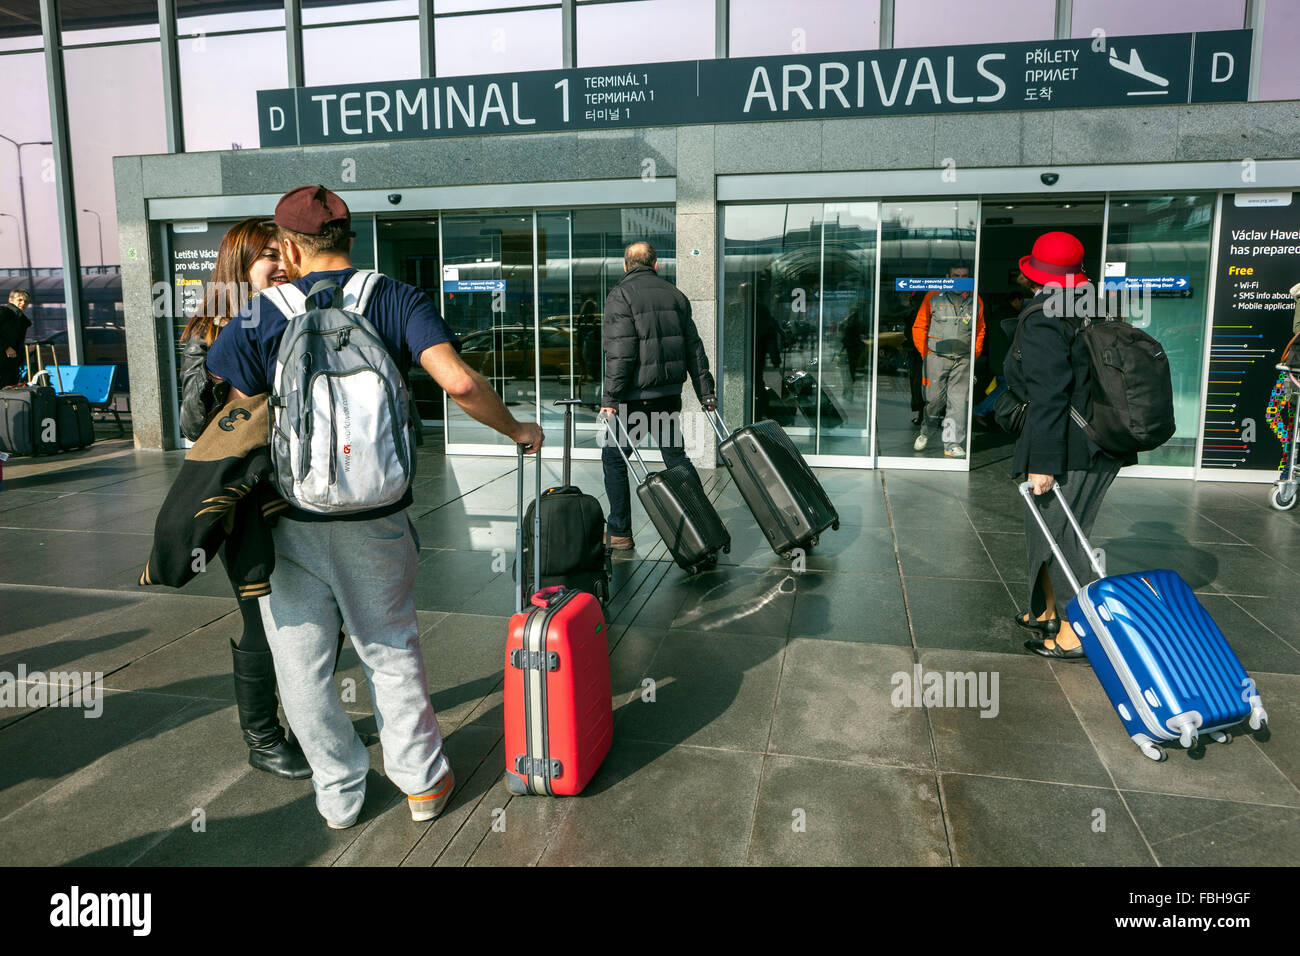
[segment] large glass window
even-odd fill
[[[897,0],[894,13],[894,46],[898,48],[1051,39],[1055,34],[1055,0],[1000,0],[996,3],[972,3],[967,0]]]
[[[768,418],[781,423],[798,447],[807,454],[869,455],[876,263],[877,203],[730,205],[724,215],[724,273],[723,336],[729,342],[744,341],[743,350],[727,345],[727,354],[743,358],[724,367],[724,394],[744,394],[745,407],[728,412],[730,425]]]
[[[1153,292],[1141,297],[1142,313],[1131,307],[1128,320],[1160,341],[1169,359],[1174,391],[1176,433],[1167,443],[1154,451],[1139,455],[1139,464],[1193,466],[1200,418],[1200,399],[1205,326],[1209,300],[1208,290],[1210,246],[1215,196],[1208,193],[1135,197],[1111,197],[1105,272],[1113,281],[1124,275],[1131,283],[1135,277],[1177,276],[1189,278],[1189,289],[1176,292]]]
[[[1262,100],[1300,99],[1300,57],[1295,56],[1296,38],[1300,33],[1300,3],[1266,3],[1262,31],[1258,98]]]
[[[712,58],[715,52],[715,5],[694,0],[629,0],[626,2],[580,4],[577,10],[577,59],[579,67]]]
[[[276,9],[178,18],[177,28],[183,126],[186,151],[197,151],[255,147],[260,143],[255,99],[258,90],[281,88],[287,85],[287,57],[285,44],[283,5]]]
[[[881,319],[879,328],[880,372],[877,391],[877,450],[882,457],[962,460],[969,453],[968,428],[974,361],[982,351],[986,320],[983,299],[973,293],[977,205],[975,201],[883,202],[881,217]]]
[[[1245,0],[1149,0],[1136,4],[1128,0],[1072,0],[1072,37],[1086,37],[1099,28],[1112,35],[1137,35],[1239,29],[1244,26]]]
[[[305,82],[309,86],[412,79],[420,77],[420,47],[418,19],[392,20],[374,23],[351,23],[345,25],[308,27],[305,22],[308,11],[304,10],[303,49]],[[375,3],[350,5],[354,12],[362,12],[370,7],[402,7],[406,4]]]
[[[822,0],[816,3],[792,4],[785,0],[730,0],[729,18],[730,22],[729,53],[731,57],[787,55],[800,52],[815,53],[876,49],[879,45],[879,0]]]
[[[561,68],[563,64],[561,10],[557,7],[552,9],[529,10],[492,14],[438,17],[435,29],[436,69],[439,76],[471,75]]]
[[[103,17],[95,29],[70,30],[71,21],[64,19],[63,42],[71,161],[82,273],[83,313],[80,317],[84,361],[94,364],[119,364],[118,384],[129,389],[113,169],[114,156],[165,152],[167,148],[164,121],[161,56],[155,6],[151,12],[134,10]],[[107,45],[79,46],[87,42]]]
[[[341,3],[336,0],[302,0],[302,21],[304,25],[390,18],[416,18],[419,12],[417,0],[355,0],[349,3]],[[513,5],[512,2],[500,5]]]
[[[9,291],[22,286],[33,294],[26,312],[33,325],[26,342],[57,345],[59,361],[67,361],[66,317],[61,248],[53,172],[44,53],[37,51],[0,54],[0,90],[5,90],[6,109],[0,119],[0,301],[7,301]],[[23,46],[22,37],[13,37],[13,46]]]

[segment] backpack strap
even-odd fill
[[[308,312],[307,296],[291,283],[285,283],[277,286],[270,286],[259,293],[274,304],[284,315],[288,320]]]
[[[343,287],[343,308],[349,311],[364,315],[370,298],[379,284],[380,273],[367,270],[357,270],[347,281]]]

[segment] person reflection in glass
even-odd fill
[[[926,293],[913,327],[913,340],[924,361],[923,376],[926,404],[925,421],[914,443],[914,451],[923,452],[928,444],[930,431],[938,427],[944,446],[944,456],[952,458],[964,458],[971,366],[972,320],[973,306],[978,306],[974,323],[975,355],[982,354],[984,334],[983,302],[967,290]],[[953,265],[947,275],[958,280],[970,278],[970,268],[964,265]]]

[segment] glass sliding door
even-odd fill
[[[982,349],[985,320],[981,300],[974,294],[977,204],[976,200],[884,202],[881,209],[879,364],[876,452],[893,466],[908,466],[917,461],[950,462],[962,468],[969,453],[970,396],[974,360]]]
[[[651,242],[658,255],[658,275],[672,282],[675,275],[675,210],[671,207],[593,207],[569,209],[448,213],[441,218],[441,259],[437,261],[440,309],[462,341],[462,358],[490,381],[520,421],[540,420],[547,436],[548,454],[561,454],[563,410],[553,404],[559,398],[578,398],[589,404],[575,410],[575,457],[598,457],[596,410],[603,382],[602,319],[607,294],[623,276],[623,252],[627,244],[640,240]],[[467,417],[454,403],[447,403],[447,443],[450,451],[473,451],[485,446],[509,447],[508,440]],[[388,236],[381,224],[381,255],[391,258],[397,236]]]
[[[1193,467],[1200,424],[1201,381],[1206,317],[1209,306],[1209,260],[1215,196],[1212,192],[1153,196],[1111,196],[1109,203],[1105,270],[1107,287],[1128,287],[1129,321],[1158,340],[1168,356],[1173,386],[1177,431],[1164,446],[1139,455],[1139,465]],[[1187,285],[1176,291],[1141,291],[1144,278],[1185,277]]]
[[[438,237],[439,220],[435,215],[425,217],[379,221],[377,226],[378,240],[377,268],[381,273],[421,289],[437,304],[441,297],[441,272]],[[418,363],[412,363],[408,378],[408,384],[419,415],[425,423],[442,423],[444,414],[444,394],[441,388]],[[361,264],[355,257],[363,235],[362,230],[355,230],[358,234],[353,246],[354,264]]]
[[[742,395],[742,409],[725,409],[731,427],[766,418],[778,422],[805,455],[869,456],[870,441],[877,227],[877,203],[801,203],[727,206],[724,215],[722,336],[730,343],[743,342],[743,348],[726,345],[727,361],[722,369],[724,395]]]
[[[461,339],[463,360],[490,381],[519,421],[536,421],[537,377],[534,247],[534,216],[531,211],[445,216],[442,221],[441,313]],[[446,440],[448,444],[510,446],[509,439],[469,418],[454,402],[446,402]]]

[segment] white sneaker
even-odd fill
[[[442,780],[430,790],[420,794],[408,795],[408,804],[413,822],[424,822],[435,819],[447,806],[455,786],[455,777],[450,767]]]
[[[955,458],[965,458],[965,451],[962,445],[954,443],[950,443],[945,446],[944,453],[946,457]]]
[[[919,452],[925,450],[928,444],[928,438],[926,433],[922,432],[914,441],[914,450]]]

